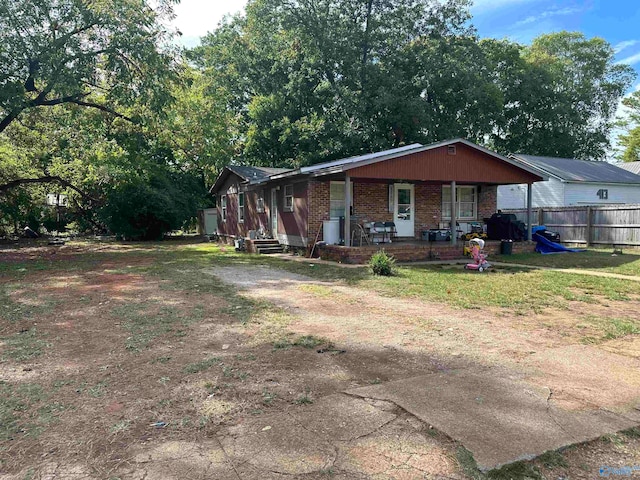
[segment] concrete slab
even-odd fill
[[[321,398],[314,404],[293,409],[287,413],[278,413],[249,419],[241,424],[228,428],[220,434],[219,438],[224,450],[237,469],[242,468],[270,474],[301,475],[330,469],[336,461],[338,449],[333,443],[352,440],[372,433],[396,418],[395,414],[376,408],[365,401],[342,394],[338,394]]]
[[[486,471],[520,460],[532,459],[547,451],[594,439],[601,436],[636,426],[639,422],[620,414],[597,409],[586,411],[569,411],[556,407],[551,399],[551,390],[530,385],[521,380],[508,378],[493,371],[464,370],[433,374],[372,386],[353,389],[346,392],[361,397],[392,401],[407,411],[458,441],[472,453],[480,469]]]
[[[331,395],[320,399],[313,405],[291,412],[291,414],[301,426],[322,436],[330,441],[336,440],[347,441],[368,435],[394,419],[396,415],[381,410],[359,399],[345,395]]]

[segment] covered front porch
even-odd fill
[[[385,243],[385,250],[394,251],[401,256],[410,249],[416,252],[411,260],[437,256],[434,252],[438,252],[441,258],[457,256],[462,253],[461,235],[483,228],[484,220],[497,212],[497,185],[528,184],[528,230],[526,240],[531,238],[532,213],[531,206],[531,185],[543,177],[510,159],[466,141],[457,140],[425,147],[411,148],[401,153],[369,159],[360,157],[333,165],[327,164],[322,168],[310,167],[306,170],[311,176],[309,196],[309,230],[318,232],[316,239],[324,242],[322,249],[334,256],[345,257],[344,248],[360,248],[351,258],[378,250],[378,243]],[[369,234],[374,223],[392,228],[388,236],[376,237]],[[330,237],[323,226],[340,221],[340,238]],[[446,246],[440,241],[446,238],[449,242]]]

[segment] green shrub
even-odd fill
[[[369,261],[369,265],[371,268],[374,275],[389,276],[394,275],[395,265],[395,259],[391,256],[387,254],[384,250],[380,250],[372,256]]]
[[[116,185],[107,192],[106,201],[100,212],[101,219],[111,232],[128,240],[154,240],[161,239],[164,233],[179,229],[194,216],[205,194],[196,178],[191,175],[159,169],[137,177],[129,178],[124,182]]]

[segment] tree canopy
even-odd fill
[[[640,91],[636,90],[630,95],[622,100],[622,104],[627,108],[628,113],[628,117],[622,121],[622,127],[626,128],[626,133],[619,135],[619,142],[622,148],[621,159],[625,162],[640,161]]]

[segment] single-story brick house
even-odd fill
[[[217,198],[218,234],[224,237],[249,237],[255,231],[276,239],[283,245],[307,247],[313,244],[324,221],[344,217],[343,238],[349,239],[353,223],[368,221],[394,221],[399,239],[419,239],[423,229],[449,227],[452,221],[461,223],[479,221],[497,211],[497,185],[530,184],[547,179],[539,171],[463,139],[455,139],[430,145],[414,144],[393,149],[294,169],[282,169],[242,166],[228,166],[222,171],[211,190]]]

